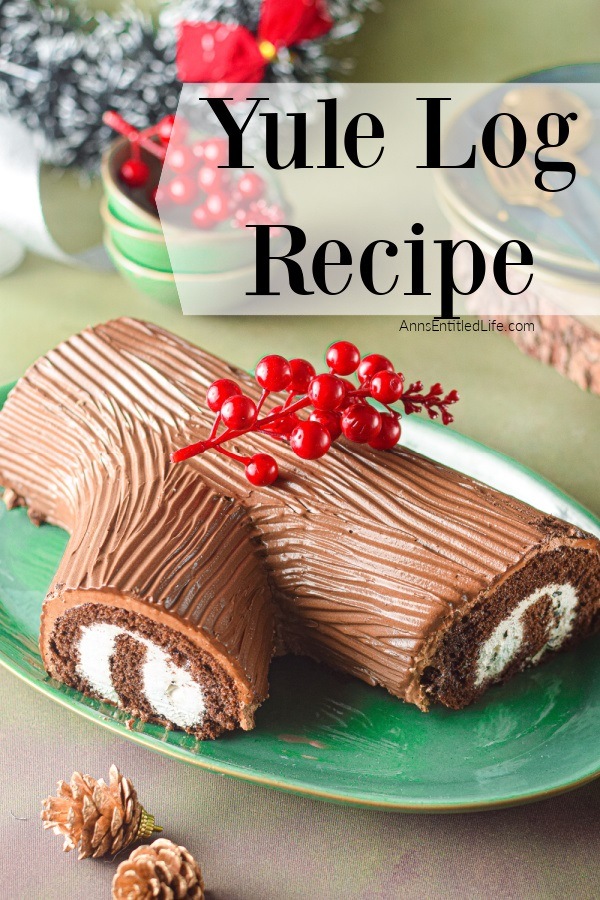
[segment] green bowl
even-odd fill
[[[108,253],[115,266],[128,282],[141,292],[164,304],[179,306],[179,297],[176,282],[184,283],[204,292],[224,307],[233,303],[238,303],[240,295],[247,285],[249,276],[254,272],[253,267],[244,267],[219,273],[178,273],[176,277],[171,271],[163,271],[143,266],[124,255],[116,246],[109,230],[105,230],[104,243]]]
[[[105,197],[101,204],[100,212],[106,229],[116,249],[125,257],[132,262],[143,267],[162,272],[172,273],[172,268],[166,243],[163,235],[142,230],[124,223],[112,213],[109,205]]]
[[[105,198],[101,206],[101,215],[115,245],[120,252],[129,259],[145,267],[161,271],[188,274],[204,274],[223,273],[254,264],[255,246],[253,235],[231,231],[231,233],[190,231],[167,228],[168,242],[164,234],[151,233],[125,223],[114,210],[110,202]]]

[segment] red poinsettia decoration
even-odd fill
[[[253,33],[243,26],[227,24],[218,21],[204,22],[182,22],[179,27],[176,60],[178,77],[181,82],[215,83],[221,82],[236,83],[256,83],[263,80],[267,65],[275,59],[279,51],[322,36],[331,30],[333,22],[327,11],[324,0],[264,0],[257,32]]]

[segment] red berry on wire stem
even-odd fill
[[[340,413],[333,412],[325,410],[314,410],[309,417],[309,421],[317,422],[328,430],[332,443],[342,434],[341,424],[341,417]]]
[[[401,428],[398,416],[391,413],[381,413],[381,427],[377,435],[368,442],[371,447],[378,450],[391,450],[399,441],[401,434]]]
[[[144,186],[148,181],[150,174],[149,166],[142,160],[133,158],[128,158],[122,165],[119,171],[119,175],[121,179],[127,186],[132,188]]]
[[[373,375],[369,383],[369,390],[372,398],[382,403],[387,404],[396,402],[402,395],[404,384],[404,380],[402,374],[385,371],[381,371]]]
[[[294,453],[302,459],[311,460],[317,459],[326,454],[331,445],[331,437],[329,431],[318,422],[308,420],[299,423],[290,436],[290,446]]]
[[[258,363],[255,369],[255,377],[257,382],[263,389],[274,392],[279,392],[284,390],[289,384],[292,377],[292,372],[288,360],[281,356],[277,355],[270,355],[261,359]]]
[[[346,388],[343,382],[335,375],[327,373],[323,373],[314,377],[309,384],[307,393],[308,397],[315,408],[327,410],[334,410],[339,407],[342,403],[346,394]]]
[[[252,399],[244,395],[240,394],[227,398],[221,407],[221,418],[226,427],[235,430],[243,430],[253,426],[257,418],[257,409],[256,405]]]
[[[370,354],[363,358],[358,368],[358,377],[361,384],[365,383],[373,376],[379,372],[384,371],[395,372],[394,367],[391,361],[386,357],[379,354]]]
[[[285,413],[282,405],[272,408],[270,415],[278,416],[271,421],[260,426],[262,430],[272,435],[280,437],[289,437],[294,429],[300,421],[295,413]]]
[[[371,406],[365,403],[354,403],[344,410],[341,420],[341,426],[344,436],[350,440],[357,443],[366,443],[375,439],[381,428],[381,414]]]
[[[306,360],[301,358],[294,358],[289,361],[291,372],[291,380],[287,387],[288,393],[299,394],[303,394],[307,392],[310,381],[316,376],[316,371],[313,365]]]
[[[361,360],[358,348],[353,344],[347,341],[339,341],[332,344],[328,349],[326,355],[326,362],[335,374],[343,376],[350,375],[356,371]]]
[[[269,486],[278,478],[278,466],[276,461],[270,454],[262,453],[258,453],[253,455],[246,464],[245,469],[246,477],[250,483],[256,486]]]
[[[233,396],[241,395],[241,390],[238,384],[230,379],[218,379],[210,385],[207,390],[206,399],[208,407],[214,412],[219,412],[224,402],[228,399]]]

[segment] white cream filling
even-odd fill
[[[576,590],[569,584],[551,584],[537,590],[521,601],[517,605],[505,619],[501,621],[481,648],[478,657],[476,670],[475,685],[479,687],[484,681],[497,679],[517,655],[524,641],[524,613],[542,597],[550,596],[552,603],[553,622],[549,630],[548,639],[544,645],[529,661],[536,664],[547,651],[557,649],[571,632],[575,618],[575,610],[579,599]]]
[[[110,667],[117,637],[121,635],[128,635],[146,646],[146,653],[142,668],[143,693],[154,712],[181,727],[189,727],[200,724],[204,718],[205,704],[202,689],[187,670],[174,664],[163,650],[151,641],[131,631],[109,623],[98,622],[81,628],[77,673],[88,682],[95,692],[112,703],[117,703],[119,698],[112,682]]]

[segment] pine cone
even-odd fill
[[[160,900],[182,900],[187,897],[191,900],[204,900],[204,887],[200,867],[186,849],[165,839],[158,839],[150,845],[137,847],[131,854],[129,858],[120,864],[114,877],[112,887],[112,900],[149,900],[154,897]]]
[[[69,785],[63,781],[58,782],[58,795],[45,799],[41,816],[45,829],[52,829],[55,834],[65,836],[63,851],[69,851],[79,846],[79,859],[90,857],[96,858],[114,854],[126,847],[139,837],[146,837],[155,830],[153,817],[148,815],[138,801],[136,792],[130,780],[120,775],[116,766],[112,765],[109,771],[109,784],[74,771]]]

